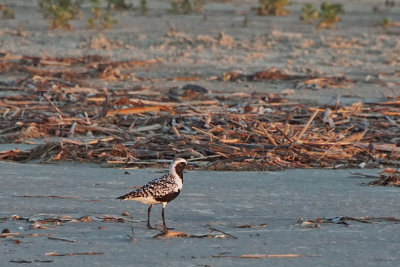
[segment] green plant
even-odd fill
[[[6,6],[3,10],[1,19],[2,18],[3,19],[15,19],[15,17],[14,10],[10,8],[6,8]]]
[[[88,23],[91,28],[96,28],[96,21],[100,19],[101,18],[102,10],[101,5],[102,1],[100,0],[90,0],[91,4],[91,6],[90,10],[92,14],[92,17],[88,18]]]
[[[247,27],[248,25],[248,17],[246,16],[243,17],[242,25],[243,27]]]
[[[319,22],[317,26],[318,29],[327,28],[334,28],[334,24],[340,20],[338,14],[344,12],[343,6],[340,4],[334,4],[327,2],[325,2],[321,4],[321,10],[319,14]]]
[[[302,11],[301,20],[307,23],[310,23],[318,18],[318,11],[309,3],[308,3],[304,5],[301,10]]]
[[[381,22],[378,24],[388,29],[392,26],[392,21],[390,17],[388,16],[391,10],[395,5],[395,1],[393,0],[385,0],[385,4],[384,2],[385,7],[383,11],[387,14],[387,16],[383,18]],[[379,4],[375,4],[377,5],[373,6],[373,11],[375,12],[379,12],[380,10],[380,6]]]
[[[147,1],[145,0],[140,0],[140,13],[144,15],[148,13]]]
[[[387,29],[389,29],[391,27],[392,23],[392,21],[390,17],[386,17],[381,21],[381,25]]]
[[[114,25],[118,23],[118,20],[113,18],[109,12],[108,12],[104,15],[103,20],[101,24],[103,28],[108,29],[112,28]]]
[[[111,28],[116,24],[118,23],[118,20],[112,18],[111,14],[107,11],[103,16],[102,1],[103,0],[90,0],[91,4],[91,9],[92,17],[89,18],[88,21],[89,26],[92,28],[103,27],[101,28],[107,29]]]
[[[193,10],[191,2],[188,0],[174,0],[170,2],[171,7],[169,11],[172,13],[177,14],[188,14],[192,13]]]
[[[194,11],[198,12],[202,12],[205,2],[205,0],[174,0],[170,2],[171,7],[169,11],[172,13],[177,14],[189,14],[193,12]]]
[[[290,13],[290,11],[284,8],[289,4],[289,0],[259,0],[260,5],[258,9],[258,14],[261,15],[276,15],[281,16],[286,15]]]
[[[40,0],[39,6],[45,18],[51,21],[52,28],[60,28],[71,29],[70,21],[80,14],[80,10],[83,0]]]

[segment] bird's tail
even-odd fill
[[[116,199],[119,199],[121,201],[130,199],[134,199],[134,198],[138,197],[137,193],[138,192],[134,191],[132,192],[131,192],[127,194],[120,196]]]
[[[126,199],[125,194],[124,196],[120,196],[116,199],[120,199],[118,200],[122,201]]]

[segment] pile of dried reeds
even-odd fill
[[[180,88],[157,88],[139,87],[114,89],[96,85],[95,80],[107,80],[118,81],[130,79],[140,80],[145,78],[133,77],[132,68],[149,64],[157,64],[157,60],[116,62],[98,56],[64,59],[24,57],[1,55],[0,60],[0,70],[22,77],[7,84],[0,84],[3,94],[0,100],[0,143],[20,142],[37,144],[36,148],[25,151],[13,150],[0,152],[0,159],[20,161],[34,160],[47,161],[67,160],[104,163],[108,165],[145,166],[166,162],[175,157],[184,157],[195,163],[196,167],[217,170],[257,170],[283,168],[337,167],[353,167],[400,166],[400,137],[399,116],[400,98],[377,103],[342,105],[339,101],[333,105],[319,107],[288,101],[282,94],[212,93],[199,85],[189,84]],[[306,85],[312,81],[318,83],[352,82],[347,79],[324,77],[303,77],[286,75],[283,79],[292,79],[294,83]],[[244,78],[249,79],[282,79],[282,73],[275,70],[268,70]],[[222,80],[238,79],[231,76]]]

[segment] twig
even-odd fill
[[[211,141],[213,138],[218,140],[218,138],[214,135],[210,133],[204,131],[194,126],[192,126],[192,130],[193,129],[210,137]]]
[[[277,127],[274,128],[279,131],[290,143],[291,145],[293,142],[287,135],[287,134]]]
[[[297,138],[297,141],[300,141],[301,138],[310,125],[311,123],[314,119],[317,114],[318,114],[319,110],[315,110],[315,111],[306,124],[302,130]]]
[[[62,112],[50,99],[46,94],[43,94],[43,95],[48,102],[52,105],[59,114],[62,119],[64,117]]]
[[[244,225],[232,226],[235,228],[262,228],[267,226],[267,224],[265,223],[258,225],[242,224]]]
[[[68,137],[72,138],[74,135],[77,124],[76,120],[75,123],[74,121],[71,127],[69,132]]]
[[[53,240],[57,240],[67,242],[75,243],[78,241],[74,240],[71,240],[62,238],[52,237],[48,237],[48,239]]]
[[[219,154],[215,155],[206,156],[202,157],[192,158],[187,159],[188,162],[194,161],[205,160],[215,158],[223,157],[227,157],[227,156],[221,153],[216,152]]]
[[[261,130],[270,142],[272,145],[277,146],[279,145],[276,142],[269,133],[268,130],[267,130],[262,126],[260,125],[259,129]]]
[[[18,196],[20,195],[15,195],[12,197],[16,197],[31,198],[43,198],[60,199],[74,199],[79,198],[76,196],[63,196],[49,195],[45,196],[47,195],[26,195]]]
[[[130,238],[130,242],[132,242],[136,241],[136,236],[135,238],[133,226],[131,226],[131,231],[132,235],[130,236],[131,235],[126,235]]]
[[[230,237],[234,239],[236,239],[238,238],[232,235],[217,229],[212,227],[209,225],[204,225],[207,227],[212,231],[220,232],[221,233]]]
[[[12,237],[23,236],[23,234],[21,233],[0,233],[0,237],[2,238],[6,237],[7,238],[11,237],[12,239]]]
[[[86,252],[70,253],[60,254],[56,252],[48,252],[50,253],[45,253],[45,256],[67,256],[84,255],[102,255],[105,253],[103,252]]]
[[[365,174],[358,172],[351,172],[349,173],[353,176],[359,176],[357,177],[361,176],[365,178],[369,178],[376,179],[380,177],[376,175],[374,175]]]
[[[103,104],[103,107],[99,115],[99,118],[105,117],[108,113],[109,109],[110,95],[107,89],[108,88],[103,88],[103,89],[105,96],[105,100]]]
[[[215,254],[217,255],[212,255],[212,257],[219,258],[256,258],[260,259],[265,258],[289,258],[308,257],[319,257],[322,255],[312,255],[308,256],[299,254],[244,254],[239,256],[229,255],[221,255]]]

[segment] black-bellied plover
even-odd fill
[[[167,204],[174,199],[179,195],[182,189],[183,185],[183,172],[187,164],[186,160],[182,158],[178,158],[172,162],[169,169],[169,173],[157,179],[155,179],[138,189],[127,194],[119,197],[116,199],[125,200],[132,200],[139,201],[145,204],[149,204],[148,212],[147,225],[148,229],[154,229],[150,224],[150,214],[152,206],[156,204],[162,204],[162,213],[163,224],[165,228],[167,228],[164,216],[164,210]]]

